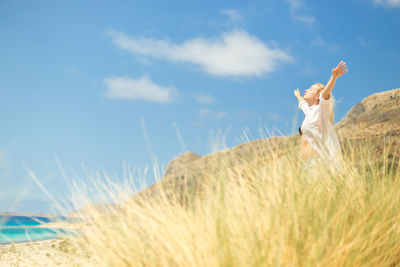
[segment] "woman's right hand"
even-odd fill
[[[332,69],[332,77],[333,75],[336,79],[337,78],[341,76],[346,73],[347,73],[348,69],[347,70],[347,66],[345,62],[341,61],[336,68]]]
[[[294,90],[294,95],[297,97],[301,96],[300,93],[299,89],[297,88],[298,89]]]

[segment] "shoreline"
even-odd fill
[[[77,236],[80,231],[83,227],[82,222],[78,223],[62,222],[49,222],[51,223],[46,223],[38,225],[23,225],[1,226],[0,229],[3,229],[7,231],[7,229],[47,229],[52,230],[56,232],[63,233],[63,234],[48,238],[42,238],[30,240],[17,241],[8,239],[3,240],[0,243],[0,247],[16,245],[23,244],[27,244],[40,242],[53,241],[61,239],[65,239],[70,237]]]
[[[32,226],[29,228],[42,228],[59,229],[81,229],[82,227],[82,222],[80,223],[59,222],[58,222],[49,222],[51,223],[46,223],[38,225]]]
[[[32,217],[37,217],[52,218],[66,218],[66,217],[56,214],[48,214],[29,212],[20,212],[22,213],[16,212],[0,212],[0,217],[3,216],[11,216]]]
[[[22,245],[37,243],[49,242],[59,240],[64,239],[66,238],[61,237],[59,238],[45,239],[30,241],[23,241],[8,243],[0,243],[0,248],[4,247],[5,246]],[[1,253],[1,248],[0,251]]]

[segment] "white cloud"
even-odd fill
[[[292,16],[293,19],[304,23],[309,25],[315,22],[315,18],[312,16],[306,16],[302,15],[300,16]]]
[[[202,118],[204,119],[217,120],[227,117],[229,115],[225,112],[221,111],[214,111],[210,109],[202,109],[198,110],[198,115]]]
[[[400,7],[400,0],[373,0],[374,3],[378,5],[382,5],[388,7]]]
[[[202,95],[195,95],[194,97],[197,102],[201,104],[211,104],[216,102],[215,98],[212,97],[208,95],[200,94]]]
[[[232,22],[236,22],[243,21],[244,19],[244,18],[240,13],[238,10],[234,9],[224,9],[226,10],[222,10],[221,13],[229,16],[229,17]]]
[[[78,75],[82,73],[77,69],[73,67],[69,66],[67,66],[66,69],[67,72],[74,75]]]
[[[362,37],[358,36],[358,40],[361,45],[361,46],[365,47],[369,46],[370,43],[363,39]]]
[[[340,49],[341,48],[337,45],[334,45],[326,42],[325,40],[320,37],[317,37],[317,38],[311,41],[311,45],[315,46],[319,46],[324,48],[328,50],[329,51],[336,51]]]
[[[291,18],[294,20],[299,21],[308,25],[310,25],[314,23],[315,22],[315,18],[313,16],[309,16],[301,14],[298,12],[306,9],[306,7],[302,0],[287,0],[288,4],[289,2]]]
[[[309,63],[311,62],[306,62],[302,68],[300,72],[305,75],[308,76],[312,76],[316,74],[317,72],[315,68]]]
[[[167,103],[172,102],[176,91],[175,87],[164,87],[156,84],[152,81],[146,76],[144,76],[138,79],[134,79],[127,77],[104,78],[108,90],[104,95],[109,98],[128,99],[141,99],[153,102],[163,103]]]
[[[280,114],[272,112],[268,112],[270,113],[266,113],[265,117],[267,118],[265,119],[277,121],[282,121],[283,119],[283,118]]]
[[[288,2],[290,6],[290,11],[292,14],[296,13],[299,9],[304,7],[304,2],[303,4],[302,0],[288,0]]]
[[[277,48],[274,49],[270,48],[256,37],[251,35],[244,31],[239,30],[235,30],[227,33],[223,33],[220,37],[215,39],[199,37],[185,41],[181,44],[174,44],[167,41],[148,38],[134,38],[118,32],[108,32],[117,46],[128,51],[133,54],[138,55],[144,55],[176,62],[181,62],[194,64],[199,66],[207,73],[220,76],[238,75],[243,76],[249,76],[260,75],[275,71],[279,64],[294,61],[290,56],[283,51]]]
[[[236,120],[247,120],[257,118],[258,114],[254,111],[250,110],[240,110],[235,113],[234,118]]]

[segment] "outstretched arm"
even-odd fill
[[[299,109],[300,109],[307,115],[309,112],[309,106],[307,102],[306,101],[305,102],[303,97],[301,97],[299,89],[297,88],[298,89],[294,90],[294,94],[298,100],[299,104]]]
[[[303,97],[301,97],[299,89],[297,88],[298,89],[294,90],[294,94],[296,98],[297,98],[299,103],[304,100]]]
[[[330,97],[331,92],[335,84],[337,78],[344,74],[348,71],[347,68],[347,66],[345,62],[341,61],[336,68],[332,69],[332,75],[325,88],[321,93],[323,98],[323,99],[328,100]]]

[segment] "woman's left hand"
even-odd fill
[[[344,74],[348,71],[347,68],[347,66],[345,62],[341,61],[336,68],[332,69],[332,75],[336,78],[337,78]]]

